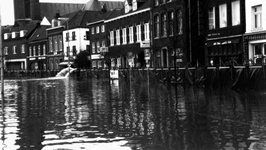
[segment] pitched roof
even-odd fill
[[[82,9],[83,10],[99,11],[101,11],[103,5],[105,5],[105,6],[108,12],[109,11],[116,9],[122,8],[124,7],[124,3],[121,1],[101,1],[95,0],[91,0],[85,4],[84,5]]]
[[[45,40],[46,38],[46,29],[50,27],[48,26],[39,26],[31,36],[28,41],[28,42],[32,42],[36,41]]]

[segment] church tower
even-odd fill
[[[13,0],[14,4],[14,18],[15,20],[20,19],[24,19],[29,18],[33,20],[41,20],[40,11],[40,5],[39,0]]]

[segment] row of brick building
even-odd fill
[[[263,28],[266,28],[266,23],[263,18],[265,2],[258,0],[144,0],[125,0],[122,5],[112,5],[95,0],[91,0],[85,9],[84,9],[61,15],[57,13],[53,19],[48,19],[44,17],[42,21],[37,21],[29,19],[16,19],[15,24],[12,26],[3,28],[3,47],[5,58],[5,65],[6,69],[28,69],[55,70],[74,62],[80,52],[87,52],[81,54],[86,55],[89,68],[103,68],[107,67],[118,68],[143,67],[172,67],[204,65],[230,65],[259,64],[264,63],[266,39]]]

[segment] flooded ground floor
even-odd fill
[[[5,103],[1,110],[0,123],[0,146],[2,150],[79,150],[83,149],[96,150],[213,150],[251,149],[256,150],[266,149],[266,129],[265,125],[266,121],[266,93],[253,91],[237,91],[225,88],[221,89],[212,89],[180,84],[173,84],[169,85],[155,82],[139,82],[135,80],[129,81],[118,80],[112,81],[107,80],[87,79],[79,80],[71,78],[43,78],[41,79],[13,80],[5,80],[5,94],[2,99]]]

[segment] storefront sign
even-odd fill
[[[150,48],[150,41],[141,41],[140,43],[140,47],[143,48]]]
[[[91,59],[93,60],[94,59],[103,59],[105,57],[99,54],[93,54],[95,55],[91,55]]]

